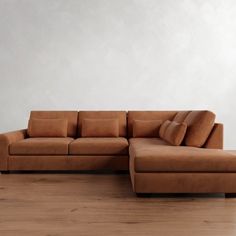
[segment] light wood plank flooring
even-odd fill
[[[0,236],[29,236],[59,236],[64,235],[68,236],[72,235],[81,236],[120,236],[124,235],[131,236],[210,236],[236,236],[236,199],[226,199],[221,195],[162,195],[149,198],[137,198],[132,191],[129,176],[125,174],[121,175],[103,174],[10,174],[8,175],[0,175]]]

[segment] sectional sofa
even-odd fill
[[[133,189],[137,195],[152,193],[225,193],[231,195],[236,192],[236,156],[223,150],[223,125],[215,122],[215,114],[209,111],[82,111],[31,111],[27,129],[6,133],[0,135],[0,171],[4,173],[9,171],[74,170],[129,170]]]

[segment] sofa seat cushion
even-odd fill
[[[172,146],[157,138],[150,139],[140,138],[133,138],[129,140],[130,142],[130,160],[131,164],[134,168],[135,172],[142,172],[146,173],[159,172],[236,172],[236,155],[217,149],[211,149],[199,148],[183,146]]]
[[[73,138],[28,138],[11,144],[9,148],[10,155],[67,155],[68,153],[68,149],[69,143],[73,141]]]
[[[73,141],[69,146],[69,154],[74,155],[127,155],[128,153],[128,141],[127,139],[122,137],[115,138],[109,137],[111,138],[103,138],[97,137],[99,138],[79,138]]]

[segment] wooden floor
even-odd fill
[[[187,195],[177,196],[175,195],[157,196],[150,198],[138,198],[133,193],[128,175],[93,174],[12,174],[8,175],[0,175],[0,236],[18,236],[25,235],[38,236],[57,236],[64,235],[68,236],[72,235],[81,236],[119,236],[123,235],[132,236],[203,236],[209,235],[220,236],[236,236],[236,199],[226,199],[220,195]]]

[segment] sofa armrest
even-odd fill
[[[219,123],[215,123],[213,128],[204,146],[204,148],[215,149],[223,149],[223,133],[224,129],[223,124]]]
[[[12,143],[26,138],[26,136],[27,132],[25,128],[24,130],[20,130],[7,133],[0,134],[0,171],[3,171],[8,170],[8,165],[9,149],[9,145]]]

